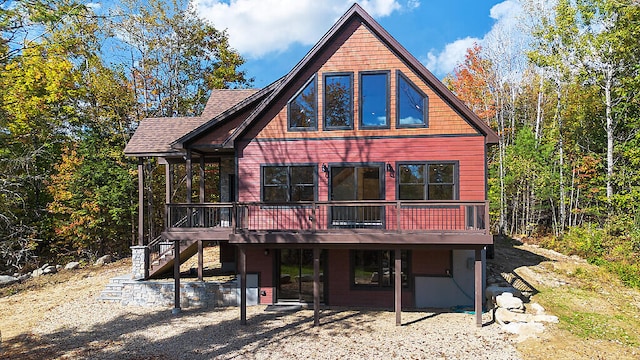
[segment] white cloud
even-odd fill
[[[286,51],[292,43],[307,45],[314,44],[330,27],[352,4],[352,0],[192,0],[199,14],[203,18],[211,21],[217,29],[227,29],[231,46],[248,58],[259,58],[271,53]],[[361,0],[357,1],[371,16],[378,17],[388,16],[404,7],[396,0]],[[407,0],[405,6],[410,9],[415,9],[420,3],[416,0]]]
[[[451,43],[447,44],[443,50],[439,52],[433,49],[427,54],[427,58],[424,65],[431,71],[436,74],[446,74],[452,72],[455,67],[464,59],[467,49],[471,48],[475,44],[480,44],[481,39],[470,37],[465,37],[467,38],[457,40]]]
[[[490,30],[482,39],[478,38],[467,37],[463,39],[458,39],[453,42],[446,45],[443,50],[432,49],[427,53],[426,57],[423,61],[428,69],[438,76],[442,76],[451,73],[457,65],[463,62],[468,48],[472,47],[476,43],[483,46],[487,43],[486,39],[501,39],[499,45],[506,46],[515,46],[514,38],[519,38],[518,23],[522,14],[522,6],[519,0],[507,0],[493,6],[489,12],[489,16],[496,21]]]

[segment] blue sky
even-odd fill
[[[227,29],[231,45],[241,53],[247,61],[244,68],[249,76],[255,78],[254,87],[263,87],[285,74],[294,66],[344,12],[353,4],[351,0],[193,0],[201,17],[212,21],[217,29]],[[356,1],[393,36],[436,75],[441,78],[452,71],[455,65],[463,60],[465,52],[475,42],[482,45],[483,41],[498,29],[507,34],[516,24],[521,8],[518,0],[362,0]]]

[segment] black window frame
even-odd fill
[[[318,87],[317,74],[314,74],[310,79],[306,81],[302,87],[288,100],[287,105],[287,127],[288,131],[318,131]],[[313,125],[308,127],[292,126],[291,120],[292,118],[291,105],[305,90],[310,84],[313,84],[314,92],[315,94],[313,108],[314,106],[314,120]]]
[[[390,103],[391,91],[390,87],[391,77],[391,70],[376,70],[374,71],[362,71],[358,73],[359,85],[358,83],[359,91],[358,101],[359,127],[361,129],[367,130],[386,129],[390,129],[391,125]],[[386,84],[385,88],[386,96],[385,102],[386,116],[386,124],[382,125],[368,125],[364,124],[363,119],[363,102],[363,78],[370,75],[386,75]]]
[[[400,194],[400,188],[402,175],[401,174],[401,167],[404,165],[420,165],[425,167],[423,175],[424,179],[423,197],[422,201],[454,201],[460,199],[459,192],[460,185],[459,182],[459,161],[451,160],[447,160],[443,161],[408,161],[396,162],[396,199],[402,201]],[[453,199],[443,200],[435,200],[429,199],[429,168],[434,165],[453,165],[453,191],[452,189]],[[417,198],[412,200],[418,200]]]
[[[260,196],[261,202],[267,204],[290,203],[302,202],[317,201],[318,191],[318,166],[314,163],[295,163],[291,164],[260,164]],[[287,168],[287,199],[283,201],[271,201],[265,200],[265,168],[283,167]],[[291,168],[295,167],[308,167],[312,168],[313,174],[313,200],[291,201],[291,191],[295,185],[292,186],[292,181]]]
[[[353,72],[328,72],[330,73],[323,73],[323,130],[331,131],[332,130],[353,130],[354,128],[354,76]],[[326,117],[328,105],[327,96],[327,78],[331,77],[349,77],[350,84],[349,93],[349,110],[350,124],[347,126],[329,126],[327,122],[327,117]]]
[[[399,70],[396,73],[396,128],[428,128],[429,126],[428,114],[429,110],[429,99],[427,95],[405,75]],[[423,123],[413,124],[400,124],[400,113],[401,103],[400,99],[401,93],[400,81],[401,79],[407,83],[406,84],[423,97],[423,101],[422,105],[423,109]]]
[[[392,273],[395,269],[395,250],[387,249],[352,249],[350,252],[350,288],[356,290],[393,290],[395,283],[395,277]],[[376,284],[356,284],[356,260],[357,252],[363,252],[366,251],[377,252],[377,266],[378,268],[377,273],[379,274],[383,273],[383,262],[382,264],[383,253],[388,251],[390,254],[389,259],[390,279],[389,284],[385,285],[384,282],[380,281]],[[403,254],[405,261],[402,261],[402,267],[406,267],[406,271],[405,275],[406,281],[402,286],[403,289],[410,289],[412,286],[412,273],[411,260],[412,254],[410,250],[401,250],[401,258]]]

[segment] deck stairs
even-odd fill
[[[150,265],[149,266],[149,278],[157,278],[169,273],[173,270],[174,262],[174,249],[173,242],[170,242],[171,245],[167,244],[163,249],[163,251],[158,253],[157,257],[152,256]],[[198,240],[184,240],[180,242],[180,262],[181,264],[197,253],[198,249]]]

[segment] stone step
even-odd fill
[[[102,295],[97,298],[97,301],[110,302],[118,303],[122,301],[122,298],[120,297],[116,297],[102,296]]]

